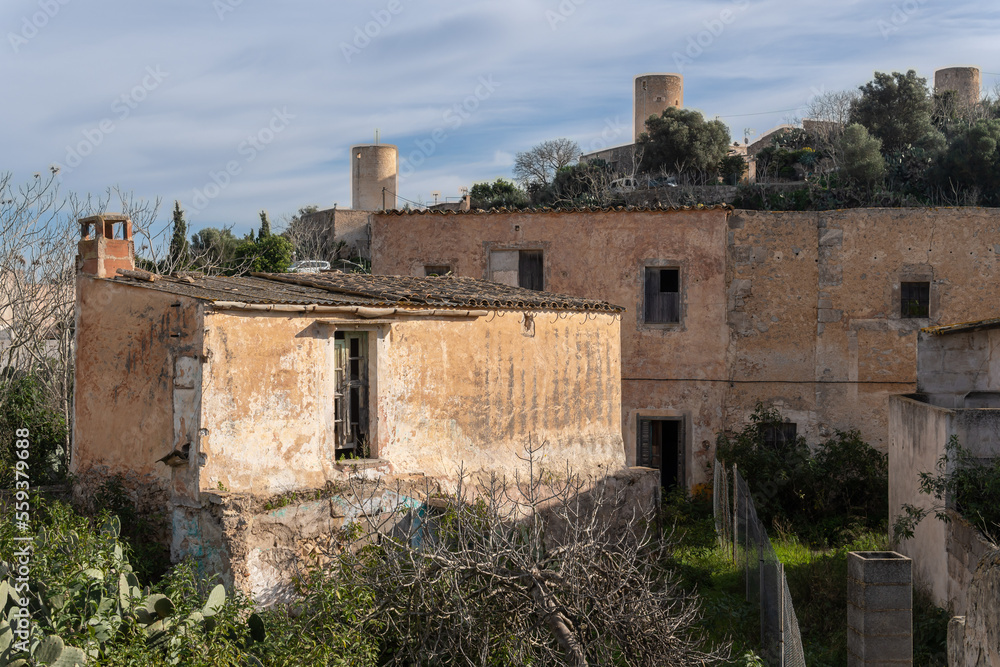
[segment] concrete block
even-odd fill
[[[896,664],[912,664],[912,561],[897,552],[852,552],[848,554],[848,631],[849,665]]]
[[[851,552],[850,556],[857,556],[848,560],[848,576],[867,584],[910,584],[912,580],[912,560],[895,552],[871,551],[864,552]]]
[[[873,661],[906,661],[912,659],[912,636],[877,636],[865,635],[864,640],[864,657],[866,665]]]
[[[817,322],[828,323],[837,322],[841,321],[843,314],[843,310],[825,309],[817,309]]]

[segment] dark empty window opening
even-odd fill
[[[764,427],[763,442],[765,447],[773,449],[795,441],[797,437],[797,425],[791,422],[779,424],[772,424]]]
[[[901,318],[929,318],[929,306],[930,282],[902,282],[900,286],[901,308]]]
[[[424,265],[425,277],[440,276],[444,276],[452,273],[452,269],[450,265]]]
[[[662,487],[667,490],[671,490],[684,482],[684,436],[683,421],[679,419],[660,419],[640,417],[638,421],[637,454],[636,465],[659,469]]]
[[[336,448],[336,458],[366,458],[370,456],[369,440],[368,397],[368,332],[353,332],[337,331],[334,336],[335,354],[335,376],[334,411]]]
[[[644,318],[645,323],[680,323],[680,268],[669,268],[647,267],[645,271]]]
[[[520,287],[533,290],[539,291],[543,290],[543,252],[540,250],[520,250],[518,258],[518,283]]]

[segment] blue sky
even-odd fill
[[[685,78],[684,105],[723,119],[739,139],[745,127],[759,132],[798,117],[814,94],[857,87],[878,71],[915,69],[931,81],[935,68],[972,64],[982,68],[984,91],[992,91],[1000,66],[1000,10],[987,5],[935,0],[799,1],[750,0],[694,1],[507,0],[503,2],[389,0],[275,3],[258,0],[173,0],[169,3],[108,0],[5,0],[0,7],[0,80],[5,82],[0,129],[0,168],[22,182],[58,163],[62,192],[99,193],[114,185],[143,198],[163,200],[159,218],[166,223],[174,200],[180,200],[194,229],[232,224],[240,234],[257,225],[257,211],[266,208],[275,224],[305,205],[350,207],[349,146],[372,141],[378,127],[382,142],[399,145],[403,173],[398,193],[406,199],[430,202],[432,190],[456,198],[460,187],[510,174],[514,154],[548,138],[569,137],[586,150],[631,140],[632,78],[644,72],[681,72]]]

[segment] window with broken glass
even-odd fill
[[[369,384],[368,377],[368,333],[337,331],[334,336],[335,350],[335,422],[336,458],[366,458],[370,456],[369,442],[368,397]]]

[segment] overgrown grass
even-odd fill
[[[742,570],[733,562],[731,550],[719,548],[716,538],[710,496],[704,493],[691,499],[674,493],[665,500],[662,515],[668,530],[674,530],[679,544],[671,564],[680,574],[685,586],[700,596],[704,612],[703,626],[711,642],[733,641],[734,665],[748,665],[747,653],[760,651],[760,627],[758,603],[746,601],[746,583]],[[831,667],[847,665],[847,554],[851,551],[884,550],[889,546],[886,533],[866,532],[851,535],[849,541],[834,548],[812,549],[789,531],[774,529],[770,538],[778,558],[783,563],[802,638],[806,663],[811,667]],[[946,665],[946,633],[949,614],[934,606],[926,594],[915,590],[913,618],[914,642],[914,666]]]

